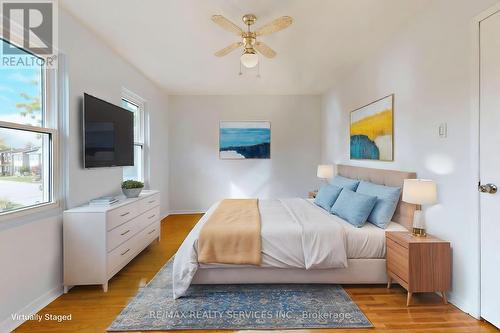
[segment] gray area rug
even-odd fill
[[[172,297],[172,270],[173,258],[159,271],[150,283],[140,289],[138,293],[109,327],[107,331],[136,331],[190,329],[289,329],[312,328],[365,328],[372,327],[370,322],[341,286],[312,284],[308,285],[289,284],[243,285],[192,285],[185,296],[175,301]]]

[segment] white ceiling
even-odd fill
[[[347,71],[381,46],[386,39],[428,4],[430,0],[197,0],[60,0],[61,5],[98,34],[112,47],[147,76],[171,94],[319,94],[324,92]],[[219,28],[211,20],[212,14],[221,14],[243,27],[241,15],[254,12],[258,18],[256,28],[280,16],[288,15],[294,17],[294,23],[288,29],[260,38],[279,54],[273,59],[266,59],[261,56],[261,78],[257,78],[254,72],[248,72],[239,77],[239,50],[223,58],[214,57],[213,53],[233,42],[238,41],[238,37]]]

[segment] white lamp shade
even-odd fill
[[[437,187],[435,182],[431,180],[417,179],[404,179],[403,193],[402,200],[408,203],[420,205],[426,205],[435,204],[437,201]]]
[[[317,177],[319,178],[328,179],[333,178],[334,172],[334,166],[332,165],[318,165],[317,173]]]
[[[258,63],[259,59],[257,54],[251,52],[245,51],[245,52],[241,57],[240,59],[242,64],[247,68],[251,68],[255,67]]]

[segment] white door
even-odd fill
[[[480,22],[480,175],[481,183],[480,190],[484,193],[480,193],[481,231],[481,317],[500,328],[500,192],[495,194],[495,186],[500,186],[500,11]]]

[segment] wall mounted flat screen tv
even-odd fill
[[[133,141],[134,137],[133,126],[133,113],[121,107],[117,106],[85,93],[83,103],[83,119],[84,167],[88,168],[122,166],[132,166],[134,163],[134,158]]]

